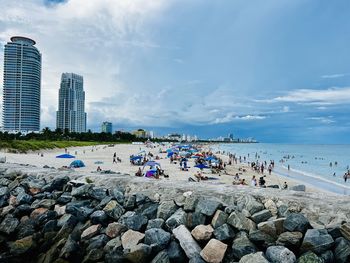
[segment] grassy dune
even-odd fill
[[[10,152],[19,152],[24,153],[30,151],[35,151],[45,149],[64,148],[82,146],[87,146],[103,144],[110,144],[106,142],[98,142],[76,141],[54,141],[32,140],[13,140],[11,141],[0,141],[0,149],[5,149],[9,151]],[[114,143],[111,144],[115,144],[115,141]]]

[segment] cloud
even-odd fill
[[[321,76],[321,78],[328,79],[339,78],[347,76],[349,74],[333,74],[329,75],[325,75]]]
[[[294,103],[317,104],[322,105],[337,104],[341,104],[348,103],[350,99],[350,87],[346,87],[342,88],[335,87],[324,90],[304,89],[295,90],[288,93],[284,96],[280,96],[264,102],[290,102]]]
[[[334,118],[331,116],[327,116],[329,117],[310,117],[305,119],[310,120],[314,120],[319,122],[323,124],[331,124],[337,122],[331,118]]]
[[[236,121],[252,121],[263,120],[267,118],[266,116],[256,115],[249,115],[239,116],[233,114],[233,113],[229,113],[225,116],[220,118],[216,118],[215,120],[210,123],[213,124],[219,124],[228,123]]]

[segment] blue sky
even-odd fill
[[[88,127],[98,131],[101,121],[111,120],[116,128],[130,129],[138,127],[155,130],[159,134],[176,131],[199,135],[204,138],[233,133],[237,136],[244,137],[252,136],[263,142],[314,143],[350,143],[350,51],[350,6],[346,0],[329,1],[303,0],[284,1],[276,0],[257,1],[209,0],[138,0],[88,0],[51,1],[33,0],[0,0],[2,15],[0,19],[0,39],[2,47],[12,35],[19,34],[34,38],[43,55],[42,90],[42,126],[54,127],[60,76],[62,72],[73,72],[83,75],[87,99]]]

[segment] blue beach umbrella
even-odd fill
[[[77,160],[73,161],[70,165],[70,167],[77,168],[85,167],[85,164],[80,160]]]
[[[194,167],[201,169],[209,169],[209,167],[204,164],[199,164],[194,166]]]
[[[146,163],[145,162],[144,167],[147,166],[159,166],[160,168],[160,164],[154,161],[150,161]]]
[[[56,156],[56,158],[75,158],[75,156],[68,154],[63,154]]]
[[[136,160],[140,160],[144,158],[141,156],[133,156],[135,157],[131,157],[130,160],[135,161]]]

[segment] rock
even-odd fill
[[[124,202],[124,196],[122,192],[119,188],[116,188],[112,190],[112,196],[116,199],[119,204],[123,204]]]
[[[127,197],[128,198],[124,200],[124,205],[123,205],[125,209],[130,210],[131,210],[135,207],[136,201],[136,197],[135,195],[131,195]]]
[[[52,232],[56,232],[57,230],[57,220],[49,220],[44,226],[42,230],[43,233]]]
[[[52,209],[56,203],[56,201],[52,199],[44,199],[42,200],[36,200],[32,203],[31,207],[35,209],[38,208],[43,208]]]
[[[277,219],[269,221],[259,223],[257,226],[258,229],[268,234],[274,238],[277,238],[283,231],[284,218],[279,218],[281,219]]]
[[[161,219],[166,220],[173,214],[174,214],[177,209],[176,205],[175,205],[174,201],[164,201],[158,206],[157,217],[158,218],[163,218]]]
[[[33,210],[29,204],[24,204],[17,206],[14,212],[13,211],[13,216],[18,217],[16,218],[21,218],[21,217],[26,215],[30,215],[30,214]]]
[[[266,258],[272,263],[292,263],[296,262],[296,257],[293,252],[286,248],[282,246],[271,246],[267,248],[266,253]]]
[[[13,212],[15,208],[13,207],[15,206],[9,205],[7,206],[6,206],[1,209],[0,210],[1,214],[0,212],[0,217],[2,218],[6,216],[8,214]],[[17,217],[16,214],[15,217]]]
[[[108,253],[109,252],[113,250],[116,250],[122,248],[122,246],[121,237],[119,236],[116,237],[107,242],[104,248],[104,251]]]
[[[256,247],[248,238],[245,232],[240,232],[234,240],[232,246],[232,252],[234,256],[236,259],[240,259],[244,256],[249,254],[257,252],[257,248]]]
[[[205,263],[205,261],[200,257],[196,257],[191,259],[187,262],[192,263]]]
[[[108,222],[108,218],[107,214],[103,211],[102,210],[98,210],[94,212],[90,215],[91,223],[94,224],[101,224],[103,226],[107,226]]]
[[[275,245],[275,239],[266,233],[260,230],[254,230],[249,233],[249,240],[253,242],[255,245],[264,250],[268,247],[271,246]]]
[[[305,192],[306,188],[306,186],[304,185],[294,185],[296,186],[292,186],[287,189],[291,190],[296,191],[301,191]]]
[[[71,193],[72,196],[77,197],[85,197],[89,196],[90,191],[93,187],[93,185],[89,184],[85,184],[76,188],[73,188],[72,192]]]
[[[187,214],[186,223],[186,227],[190,228],[188,229],[193,229],[194,227],[198,225],[205,224],[206,220],[206,216],[204,214],[197,212],[192,212],[194,213],[189,213]]]
[[[31,204],[33,200],[33,197],[28,194],[24,193],[26,192],[21,192],[21,193],[17,195],[16,200],[17,198],[17,203],[18,205],[25,204]]]
[[[31,212],[30,217],[31,219],[35,219],[39,216],[49,210],[46,208],[38,208],[36,209],[35,209]]]
[[[89,240],[89,244],[87,248],[85,249],[88,251],[95,249],[102,249],[106,244],[109,240],[109,239],[106,235],[102,234],[93,237]]]
[[[181,209],[183,208],[179,208],[176,212],[167,219],[165,223],[168,229],[171,230],[177,227],[177,226],[185,224],[186,220],[186,213]]]
[[[63,176],[61,177],[55,177],[52,181],[50,187],[50,191],[55,191],[53,190],[62,191],[64,186],[70,181],[70,178],[67,176]]]
[[[164,220],[160,218],[155,218],[157,219],[153,219],[149,220],[146,228],[147,230],[153,228],[163,228],[164,222]]]
[[[265,208],[269,210],[273,216],[277,216],[278,212],[278,209],[275,203],[272,199],[268,199],[264,204]]]
[[[82,234],[81,235],[81,239],[89,239],[94,236],[98,234],[101,228],[101,225],[99,224],[97,225],[93,225],[84,230]]]
[[[304,239],[300,248],[301,252],[304,252],[311,251],[317,254],[320,254],[325,251],[332,247],[332,246],[334,242],[333,238],[331,237],[325,229],[321,230],[313,229],[308,229],[304,237]]]
[[[240,230],[248,231],[249,232],[250,230],[254,230],[256,227],[255,223],[251,220],[247,218],[241,213],[237,211],[235,211],[231,213],[227,220],[227,223],[235,228],[235,229]]]
[[[92,208],[88,207],[88,206],[87,202],[83,201],[79,201],[75,202],[72,202],[67,204],[66,207],[66,213],[72,214],[73,215],[81,222],[85,222],[93,212],[95,210]]]
[[[283,224],[283,226],[286,231],[295,232],[300,232],[305,233],[309,225],[309,221],[302,214],[296,213],[290,213],[292,214],[288,215]]]
[[[14,232],[19,223],[18,219],[15,218],[9,215],[3,219],[3,220],[0,225],[0,232],[8,235]]]
[[[135,210],[134,211],[141,214],[141,215],[146,216],[149,220],[152,219],[156,219],[157,216],[158,204],[149,202],[148,203],[142,204]]]
[[[129,211],[120,217],[119,222],[120,223],[124,225],[128,228],[133,230],[138,231],[145,225],[147,224],[147,219],[146,217],[131,211]]]
[[[228,225],[228,224],[224,224],[214,230],[214,237],[218,240],[223,241],[227,241],[234,238],[235,237],[235,233],[231,226]]]
[[[171,262],[184,262],[186,261],[186,257],[184,253],[179,244],[175,241],[171,241],[167,248],[167,253],[169,258]]]
[[[323,260],[323,262],[326,263],[333,263],[334,261],[334,256],[332,251],[330,250],[328,250],[324,252],[320,255],[321,260],[322,258]],[[337,262],[339,262],[338,260]]]
[[[0,197],[7,196],[9,195],[9,191],[10,192],[8,187],[0,187]]]
[[[215,213],[211,222],[211,226],[212,224],[213,228],[217,228],[221,226],[226,223],[226,221],[228,217],[228,215],[224,212],[220,210],[217,210]]]
[[[95,262],[96,262],[102,259],[104,255],[104,254],[103,250],[97,249],[93,249],[87,252],[89,253],[85,256],[83,261],[82,262],[82,263]]]
[[[244,208],[245,209],[251,214],[253,214],[258,212],[264,209],[264,206],[253,197],[249,195],[243,195],[237,199],[237,207],[241,212]]]
[[[166,248],[170,240],[171,235],[167,232],[162,229],[157,228],[153,228],[148,230],[145,232],[145,238],[144,243],[151,246],[153,251],[157,252],[162,250]]]
[[[54,207],[54,211],[56,212],[58,216],[60,216],[64,215],[66,211],[64,210],[66,210],[66,206],[62,206],[56,205]]]
[[[25,221],[27,222],[23,222],[19,224],[16,230],[17,232],[16,238],[19,239],[21,239],[28,236],[32,236],[35,232],[36,233],[35,229],[35,225],[34,221],[30,220]]]
[[[334,254],[336,262],[335,260],[335,262],[340,263],[350,262],[350,241],[349,241],[342,237],[336,239],[335,244]]]
[[[322,258],[320,258],[314,253],[310,251],[308,252],[307,252],[299,257],[297,262],[300,263],[324,263]]]
[[[20,255],[25,253],[29,251],[33,246],[33,240],[32,236],[28,236],[18,240],[9,243],[10,253],[13,255]]]
[[[107,203],[108,204],[104,207],[103,212],[104,210],[106,214],[116,220],[117,220],[125,213],[125,209],[116,201],[115,200],[111,200],[111,201]]]
[[[70,259],[73,260],[75,255],[79,252],[80,248],[77,242],[70,236],[69,237],[61,250],[59,256],[66,259]]]
[[[71,202],[72,198],[71,193],[65,192],[57,199],[57,203],[62,204],[66,204],[70,202]]]
[[[210,239],[214,231],[213,227],[210,225],[197,225],[191,232],[192,236],[198,241],[205,241]]]
[[[282,205],[278,207],[278,209],[277,213],[278,217],[286,217],[290,214],[291,214],[287,205]]]
[[[35,221],[37,226],[39,226],[43,225],[50,220],[56,219],[57,218],[57,214],[56,212],[51,210],[47,210],[47,211],[38,216]]]
[[[198,212],[199,212],[207,216],[213,216],[216,210],[222,206],[222,204],[220,201],[213,199],[200,199],[196,207],[195,211]]]
[[[176,228],[172,230],[172,232],[177,240],[180,242],[180,245],[188,258],[189,259],[195,258],[200,256],[201,247],[200,249],[200,247],[193,238],[191,234],[187,228],[183,225],[181,225]]]
[[[134,231],[130,229],[124,233],[121,238],[121,241],[124,249],[129,249],[138,244],[144,239],[145,236],[146,235],[137,231]]]
[[[96,187],[92,187],[94,188],[91,188],[89,192],[89,196],[97,200],[102,201],[107,195],[107,190],[104,188]]]
[[[118,223],[114,222],[109,224],[108,225],[106,229],[106,235],[110,237],[110,238],[114,238],[118,236],[124,232],[127,231],[127,227],[125,225]]]
[[[74,227],[77,223],[78,221],[76,217],[70,214],[65,214],[60,218],[58,220],[57,225],[58,227],[62,227],[64,225],[68,225]]]
[[[249,254],[244,256],[240,259],[239,263],[269,263],[269,262],[264,256],[263,252],[257,252],[255,253]]]
[[[344,237],[345,238],[349,241],[350,241],[350,222],[348,223],[342,224],[340,228],[340,231],[341,233]]]
[[[170,261],[168,255],[166,251],[162,251],[158,253],[151,262],[152,263],[170,263]]]
[[[124,254],[125,256],[130,262],[135,263],[143,262],[147,262],[151,252],[151,250],[150,246],[143,244],[139,244],[129,249],[124,250]]]
[[[251,216],[251,219],[257,224],[261,222],[266,221],[271,217],[272,217],[272,215],[270,211],[266,209],[264,210],[262,210],[256,213]]]
[[[281,234],[280,235],[276,241],[276,245],[281,246],[288,247],[286,248],[293,250],[291,251],[296,251],[299,247],[301,243],[302,237],[303,239],[303,234],[300,232],[285,232]]]
[[[340,230],[340,225],[335,225],[337,226],[327,226],[327,232],[331,235],[333,239],[338,239],[336,238],[342,237],[342,234]]]
[[[199,201],[197,197],[193,196],[188,196],[190,197],[186,197],[184,205],[184,211],[189,212],[190,212],[194,211],[197,205],[198,201]]]
[[[218,240],[214,239],[211,239],[200,253],[200,254],[205,261],[211,263],[218,263],[222,262],[223,259],[227,248],[227,245]]]

